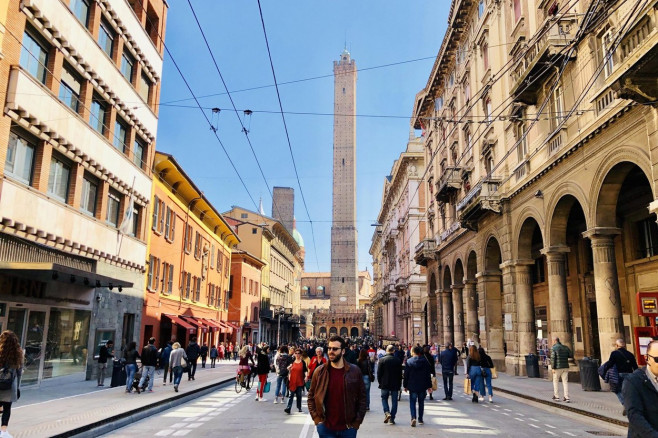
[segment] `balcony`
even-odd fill
[[[415,246],[414,261],[415,259],[416,264],[423,266],[427,266],[428,262],[435,259],[435,254],[436,244],[433,239],[425,239]]]
[[[564,15],[558,19],[554,17],[548,18],[536,33],[540,34],[544,33],[525,53],[517,59],[511,73],[512,84],[511,94],[515,101],[531,105],[537,105],[538,94],[541,89],[546,78],[554,73],[554,69],[548,67],[551,65],[561,61],[570,53],[575,59],[575,52],[565,48],[572,42],[578,27],[577,15]]]
[[[447,202],[450,198],[450,196],[461,188],[461,184],[460,167],[446,167],[440,179],[437,184],[436,200],[440,202]]]
[[[658,12],[651,6],[647,12],[639,15],[641,17],[634,25],[621,42],[616,53],[612,56],[615,64],[613,71],[606,81],[617,94],[618,98],[632,100],[641,104],[654,103],[658,98],[658,84],[655,79],[655,73],[658,69],[658,35],[656,21]],[[619,59],[614,59],[616,54]]]
[[[477,232],[477,226],[478,222],[482,217],[490,212],[501,214],[500,196],[497,191],[501,181],[488,179],[481,182],[465,197],[457,204],[456,209],[457,210],[461,227]]]

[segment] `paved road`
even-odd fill
[[[371,389],[371,408],[359,432],[361,437],[388,436],[397,436],[401,433],[422,436],[454,437],[489,436],[526,437],[531,436],[568,437],[620,436],[604,426],[594,426],[502,397],[495,397],[494,403],[473,404],[468,396],[459,393],[452,402],[426,400],[425,413],[425,425],[414,428],[410,427],[408,396],[402,395],[395,426],[383,424],[383,414],[378,390],[374,384]],[[293,405],[293,414],[288,415],[283,412],[284,405],[272,403],[272,392],[267,402],[256,402],[254,390],[247,393],[236,394],[232,385],[221,388],[213,393],[113,432],[111,437],[125,437],[146,436],[169,437],[191,436],[198,437],[213,437],[220,436],[261,438],[265,436],[278,436],[306,438],[318,437],[308,411],[304,397],[303,413],[297,413]]]

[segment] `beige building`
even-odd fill
[[[651,1],[634,10],[635,2],[578,2],[567,10],[561,2],[480,0],[474,2],[452,1],[448,30],[426,86],[418,95],[414,114],[416,127],[423,130],[429,194],[427,206],[428,237],[415,250],[416,261],[427,268],[427,301],[430,309],[426,323],[434,342],[460,341],[462,336],[479,340],[500,367],[515,375],[525,373],[524,355],[543,349],[554,335],[574,350],[576,361],[587,355],[607,360],[617,337],[631,341],[634,328],[648,325],[638,314],[635,298],[638,291],[655,291],[658,286],[657,261],[658,248],[656,167],[658,160],[655,150],[658,114],[653,106],[658,95],[654,78],[657,56],[656,1]],[[458,319],[462,306],[466,317]]]
[[[372,333],[378,339],[397,340],[407,343],[425,343],[428,338],[424,322],[428,304],[423,298],[426,293],[426,280],[425,269],[414,262],[414,250],[426,234],[425,203],[426,189],[422,178],[425,168],[423,139],[415,136],[412,130],[407,147],[394,163],[390,175],[385,178],[382,197],[382,204],[377,220],[378,224],[373,235],[370,250],[373,260],[374,284],[374,296],[372,302],[372,309],[374,321]]]
[[[128,341],[139,341],[143,300],[152,179],[151,174],[157,130],[163,43],[168,5],[165,0],[130,1],[90,0],[3,1],[0,17],[6,17],[0,57],[0,88],[5,91],[0,126],[0,289],[0,327],[16,332],[26,352],[27,364],[22,383],[36,383],[51,377],[82,372],[90,379],[95,366],[93,358],[101,342],[113,338],[118,352]]]

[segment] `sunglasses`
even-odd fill
[[[648,360],[648,358],[652,358],[655,363],[658,363],[658,356],[654,356],[647,354],[646,355]]]
[[[328,347],[328,350],[333,351],[339,351],[343,349],[340,347]]]

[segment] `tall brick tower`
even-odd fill
[[[334,133],[333,156],[333,220],[331,232],[331,310],[335,312],[355,312],[357,305],[358,282],[356,211],[356,89],[357,71],[355,61],[351,59],[350,53],[345,49],[340,56],[340,61],[334,61]]]

